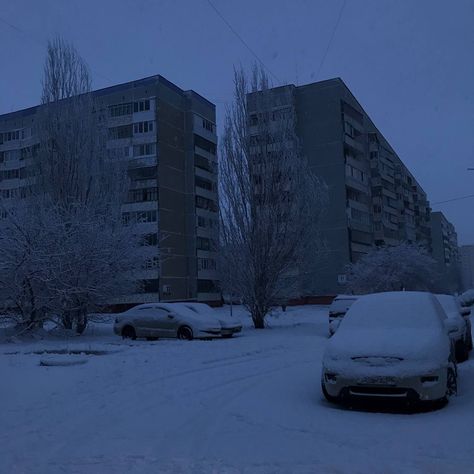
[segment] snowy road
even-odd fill
[[[272,322],[272,328],[264,331],[244,330],[242,336],[229,340],[197,341],[168,341],[124,343],[99,326],[82,339],[67,342],[55,341],[26,344],[5,344],[0,346],[1,400],[0,423],[0,474],[67,474],[236,473],[441,473],[472,473],[474,452],[474,362],[470,360],[460,366],[460,394],[443,410],[415,415],[348,411],[330,405],[321,399],[319,379],[321,354],[326,343],[327,311],[316,307],[289,308],[288,314]],[[68,367],[40,367],[39,362],[44,355],[24,353],[43,348],[67,348],[105,349],[110,354],[76,357],[87,360],[87,364]],[[4,354],[17,351],[21,354]]]

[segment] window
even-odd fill
[[[150,100],[148,99],[144,100],[142,100],[134,102],[134,113],[143,112],[141,111],[146,111],[150,110]]]
[[[196,240],[196,247],[198,250],[211,251],[215,249],[214,241],[211,239],[203,237],[197,237]]]
[[[117,159],[117,160],[129,158],[130,156],[130,146],[127,146],[123,147],[119,147],[108,149],[107,151],[109,159]]]
[[[127,200],[128,203],[138,202],[157,201],[158,199],[158,188],[154,187],[155,188],[146,188],[130,190],[128,193]]]
[[[209,199],[205,198],[201,196],[195,196],[196,207],[199,208],[208,210],[213,212],[217,212],[217,206],[215,202]]]
[[[133,124],[133,130],[134,134],[148,133],[153,131],[154,127],[154,122],[152,121],[145,121],[141,122],[137,122]]]
[[[154,257],[147,258],[144,263],[143,266],[144,269],[153,269],[158,268],[159,264],[159,257],[157,256],[152,256]]]
[[[214,155],[216,154],[216,145],[210,141],[203,138],[197,135],[194,135],[194,145]]]
[[[143,237],[142,244],[145,246],[157,246],[158,242],[158,237],[157,233],[149,233],[151,234],[147,234]]]
[[[197,216],[197,226],[199,227],[213,229],[213,228],[217,228],[217,220],[210,218],[206,218],[202,216]]]
[[[121,103],[123,104],[118,104],[110,106],[109,107],[109,113],[110,117],[118,117],[132,114],[132,103]]]
[[[157,168],[156,166],[152,166],[150,167],[136,168],[130,169],[128,170],[128,174],[131,180],[136,181],[151,179],[155,179],[157,176]]]
[[[1,197],[4,199],[17,199],[19,195],[19,189],[6,189],[1,191]]]
[[[122,213],[122,221],[124,225],[131,223],[148,223],[157,221],[157,210],[151,210],[149,211],[144,211],[126,212]]]
[[[215,126],[214,125],[211,121],[208,120],[203,118],[202,120],[202,124],[203,128],[204,128],[212,133],[214,133]]]
[[[346,176],[350,176],[363,183],[367,182],[368,177],[366,173],[356,168],[349,164],[346,164]]]
[[[118,139],[131,138],[133,134],[132,125],[128,124],[129,125],[125,125],[109,128],[109,139]]]
[[[4,132],[2,135],[0,132],[0,136],[2,136],[2,138],[0,141],[1,143],[11,141],[15,141],[20,139],[20,135],[21,131],[20,130],[16,130],[14,131]]]
[[[213,183],[209,180],[196,176],[195,179],[195,186],[198,187],[211,191],[213,191],[214,187]]]
[[[156,144],[154,143],[144,143],[146,144],[134,145],[133,150],[133,156],[136,157],[142,156],[153,155],[156,153]]]
[[[359,210],[354,208],[351,208],[351,218],[355,221],[357,221],[364,224],[370,224],[370,217],[368,213]]]
[[[209,160],[201,156],[196,154],[195,157],[195,166],[202,169],[209,171],[211,170],[211,168]]]
[[[211,280],[202,280],[198,279],[197,282],[197,291],[200,293],[210,293],[217,292],[218,288],[217,283]]]
[[[158,293],[159,291],[159,280],[157,279],[146,279],[141,281],[142,291],[142,292],[147,293]]]
[[[203,270],[215,270],[216,268],[216,262],[214,259],[208,258],[198,258],[197,261],[197,267],[198,271]]]
[[[20,169],[2,170],[0,173],[0,180],[17,179],[26,177],[25,167]]]

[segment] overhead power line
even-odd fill
[[[432,206],[435,206],[441,204],[457,201],[472,198],[474,198],[474,194],[470,194],[472,195],[468,195],[454,198],[442,201],[437,202],[435,203],[431,203]]]
[[[208,3],[215,12],[227,26],[231,31],[242,43],[248,50],[257,60],[267,71],[277,82],[281,84],[281,82],[277,76],[268,68],[262,60],[250,46],[243,38],[233,27],[228,20],[224,17],[211,0],[207,0]]]
[[[21,34],[28,40],[32,43],[42,48],[46,48],[48,43],[46,41],[35,36],[12,23],[6,20],[2,17],[0,17],[0,21],[12,29]],[[91,73],[96,76],[106,80],[110,82],[114,82],[111,79],[104,75],[99,73],[91,68],[90,69]]]
[[[335,24],[328,42],[327,46],[320,63],[315,77],[316,81],[319,77],[319,75],[323,66],[329,51],[337,29],[339,24],[342,17],[343,12],[346,5],[347,0],[343,0],[343,3],[341,7]]]

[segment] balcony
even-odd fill
[[[352,138],[346,134],[344,136],[344,143],[354,150],[355,151],[359,153],[365,153],[365,148],[364,144]]]

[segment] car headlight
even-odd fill
[[[420,377],[421,383],[424,385],[433,385],[439,382],[439,376],[435,375],[427,375],[425,376]]]
[[[324,374],[325,382],[328,383],[336,383],[337,381],[337,374],[335,373],[327,372]]]

